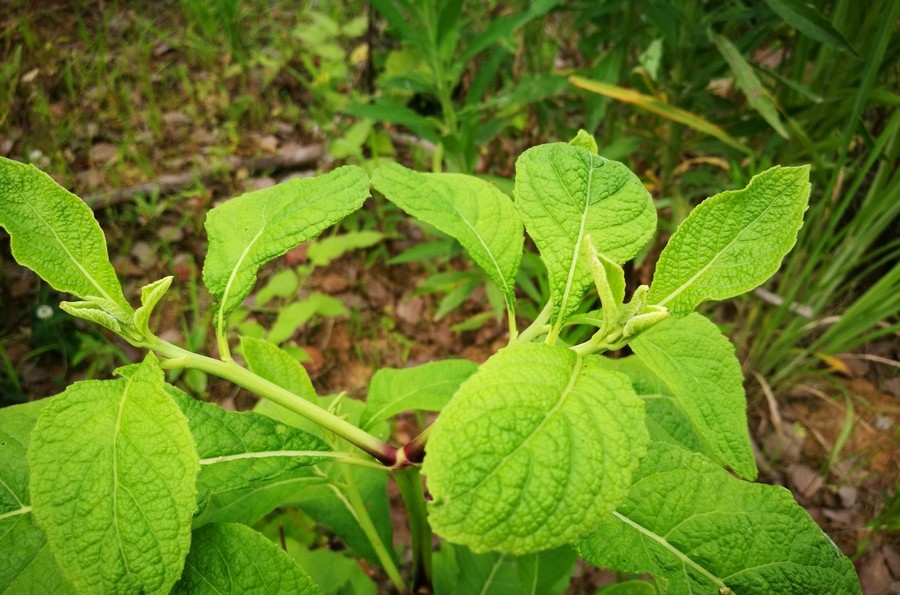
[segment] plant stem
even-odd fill
[[[432,426],[429,426],[413,439],[402,447],[398,452],[395,468],[401,468],[405,466],[419,464],[423,462],[425,455],[425,448]]]
[[[515,308],[514,302],[507,301],[507,310],[509,333],[510,336],[509,341],[511,343],[516,340],[518,333]]]
[[[319,407],[313,403],[231,361],[223,361],[190,352],[170,343],[158,339],[152,342],[151,347],[154,351],[170,359],[161,363],[164,368],[194,368],[230,381],[262,397],[272,401],[318,424],[366,452],[385,465],[390,466],[396,462],[396,448],[339,417]]]
[[[424,587],[430,591],[432,582],[432,532],[427,520],[426,505],[418,467],[410,466],[393,473],[407,511],[411,538],[413,569],[413,591],[415,592]]]
[[[521,343],[529,342],[549,330],[547,323],[553,311],[552,299],[547,303],[534,321],[514,339],[515,341]],[[511,336],[510,343],[514,340]]]
[[[342,490],[346,496],[352,508],[357,521],[371,544],[380,563],[384,569],[388,577],[398,591],[402,594],[409,593],[391,554],[375,528],[373,521],[356,485],[348,467],[341,466],[345,486]]]

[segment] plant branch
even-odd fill
[[[410,465],[417,465],[423,462],[425,455],[425,449],[429,434],[433,426],[429,426],[411,441],[406,444],[398,451],[395,466],[398,469]]]
[[[530,342],[542,334],[550,331],[550,326],[547,324],[553,312],[553,301],[549,300],[537,317],[526,329],[519,333],[515,340],[520,343]],[[514,340],[511,336],[510,344]]]
[[[387,547],[379,535],[366,506],[361,497],[352,475],[348,467],[341,467],[345,485],[342,489],[352,509],[357,521],[371,544],[379,561],[393,584],[400,594],[405,594],[409,592],[401,576],[396,564]]]
[[[190,352],[168,342],[157,339],[150,345],[154,351],[169,359],[160,363],[165,368],[194,368],[230,381],[262,397],[270,400],[318,424],[366,452],[386,466],[391,466],[396,462],[397,452],[394,447],[332,413],[321,408],[311,402],[231,361],[223,361]]]
[[[432,532],[427,520],[426,505],[418,467],[408,467],[394,473],[403,501],[407,510],[411,540],[413,571],[413,592],[419,592],[423,587],[430,592],[432,583]]]

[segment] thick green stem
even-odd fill
[[[232,361],[223,361],[190,352],[170,343],[158,339],[151,344],[153,351],[169,359],[160,364],[165,368],[194,368],[230,381],[278,404],[314,422],[360,448],[388,467],[396,463],[396,449],[392,446],[348,422],[342,418],[327,411],[272,382],[261,377]]]
[[[411,539],[413,570],[413,591],[417,592],[421,587],[431,591],[432,577],[432,532],[427,520],[426,505],[418,467],[411,466],[405,468],[394,473],[403,500],[407,510]]]
[[[405,594],[409,592],[404,582],[397,566],[387,547],[379,535],[366,506],[362,499],[349,468],[343,465],[342,470],[345,486],[342,490],[352,508],[357,521],[371,544],[379,561],[391,582],[400,593]]]

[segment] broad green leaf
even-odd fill
[[[286,543],[286,551],[309,575],[311,579],[325,595],[376,595],[376,585],[372,580],[362,569],[358,561],[340,552],[321,548],[311,550],[293,539],[287,538]]]
[[[358,209],[369,195],[367,174],[356,166],[346,166],[316,177],[296,179],[236,197],[209,211],[205,224],[209,240],[209,248],[203,271],[204,284],[219,301],[216,327],[224,332],[226,315],[240,304],[254,286],[258,269],[267,262],[283,254],[300,243],[312,239],[324,230]]]
[[[196,448],[200,461],[200,473],[197,480],[197,499],[201,514],[212,499],[228,493],[277,482],[296,469],[310,467],[324,460],[330,453],[327,444],[319,438],[301,430],[286,425],[264,415],[252,412],[229,412],[215,404],[198,401],[174,387],[168,386],[167,391],[188,419],[188,425],[196,443]],[[313,476],[312,470],[307,468],[307,474]]]
[[[440,411],[452,397],[461,383],[475,372],[479,366],[468,360],[446,360],[424,364],[412,368],[398,369],[383,368],[375,372],[370,383],[366,405],[360,421],[363,428],[406,410]]]
[[[836,49],[847,53],[857,58],[861,58],[843,34],[834,27],[831,22],[824,17],[818,9],[798,0],[765,0],[766,4],[780,17],[787,23],[808,37]]]
[[[694,430],[692,424],[665,383],[657,376],[635,355],[622,358],[616,359],[600,357],[600,363],[604,368],[624,374],[629,378],[636,393],[644,402],[647,428],[651,440],[675,444],[690,451],[702,453],[714,459],[716,454],[706,446]]]
[[[315,399],[316,393],[308,374],[304,367],[293,357],[282,349],[266,340],[250,337],[241,337],[241,352],[250,370],[256,374],[308,400]]]
[[[639,467],[625,503],[605,519],[597,530],[577,546],[581,556],[590,563],[623,572],[650,573],[669,582],[666,594],[679,595],[693,593],[860,593],[858,581],[852,564],[783,487],[750,483],[737,479],[701,455],[689,453],[675,446],[653,442]]]
[[[0,226],[4,227],[11,237],[11,252],[18,263],[31,269],[58,291],[69,293],[84,299],[95,297],[104,299],[111,305],[110,314],[123,324],[131,321],[132,309],[124,297],[114,270],[109,261],[105,238],[90,208],[79,198],[61,187],[48,175],[34,167],[0,157]]]
[[[746,292],[761,284],[777,271],[784,256],[794,246],[810,193],[809,166],[785,167],[777,166],[753,177],[746,189],[723,192],[707,199],[695,208],[677,229],[660,255],[649,294],[650,303],[667,306],[675,316],[685,316],[700,303],[707,300],[723,300]]]
[[[577,76],[573,76],[568,79],[574,86],[626,103],[631,104],[667,119],[687,126],[701,133],[715,137],[727,145],[747,154],[752,153],[751,149],[744,144],[732,137],[721,127],[708,121],[700,116],[659,100],[655,97],[613,84],[605,82],[587,79]]]
[[[295,492],[284,504],[295,504],[311,517],[331,530],[340,537],[359,555],[374,563],[378,563],[378,558],[368,538],[360,527],[355,513],[342,489],[347,483],[346,471],[350,476],[369,512],[378,533],[384,543],[392,543],[392,530],[389,501],[386,490],[388,474],[379,470],[357,467],[350,467],[324,462],[314,468],[314,478],[321,480]],[[323,433],[322,429],[312,422],[268,400],[263,400],[255,407],[256,411],[292,426],[314,433]],[[352,423],[358,423],[365,404],[356,400],[331,397],[318,398],[320,406],[334,409]],[[386,438],[388,431],[387,423],[381,422],[373,426],[370,424],[369,432],[382,439]],[[336,448],[354,449],[342,440],[332,445]]]
[[[294,302],[280,309],[267,338],[272,343],[279,344],[292,337],[300,327],[307,323],[314,316],[333,317],[342,316],[348,313],[344,304],[339,300],[323,293],[314,293],[300,301]]]
[[[168,276],[145,286],[141,290],[141,306],[135,311],[133,320],[136,328],[146,336],[150,336],[149,319],[155,307],[169,289],[174,277]]]
[[[386,164],[373,173],[372,185],[389,200],[414,217],[457,239],[470,256],[500,288],[510,305],[515,302],[514,285],[522,254],[524,240],[523,229],[515,208],[508,196],[491,184],[477,178],[460,174],[421,174],[397,164]]]
[[[121,380],[76,382],[47,405],[33,430],[28,462],[31,469],[30,488],[34,513],[65,576],[77,590],[85,592],[127,592],[168,593],[180,575],[190,541],[191,518],[196,507],[196,480],[199,464],[187,421],[163,389],[163,375],[152,355]]]
[[[728,65],[739,87],[749,103],[777,133],[785,139],[789,139],[790,135],[783,125],[774,99],[756,75],[752,67],[745,59],[739,50],[727,39],[710,31],[709,36]]]
[[[465,544],[477,552],[492,550],[520,555],[553,548],[572,542],[589,533],[602,516],[613,510],[623,499],[647,439],[642,405],[625,376],[604,370],[594,357],[580,358],[571,349],[539,343],[527,343],[504,348],[491,357],[459,390],[432,427],[423,468],[433,500],[428,515],[436,532],[449,541]]]
[[[742,371],[731,343],[712,322],[701,315],[693,313],[682,319],[669,319],[642,334],[630,343],[632,350],[649,369],[663,381],[691,423],[694,430],[717,462],[732,468],[736,474],[747,479],[754,479],[757,473],[747,425],[745,396]]]
[[[577,307],[586,289],[591,284],[591,270],[586,258],[581,256],[582,243],[589,234],[595,249],[616,263],[623,263],[634,257],[653,235],[656,227],[656,212],[649,194],[640,181],[625,165],[591,154],[587,150],[564,143],[553,143],[530,148],[519,157],[516,164],[515,203],[529,234],[535,242],[547,267],[554,309],[564,317]]]
[[[568,546],[543,552],[521,556],[491,552],[476,554],[466,547],[444,541],[434,556],[434,581],[435,595],[549,595],[563,593],[567,589],[578,555]]]
[[[321,595],[320,591],[302,568],[274,543],[255,530],[240,524],[221,523],[207,525],[194,531],[190,552],[187,557],[183,576],[172,591],[173,595],[231,594],[236,595]]]
[[[328,480],[304,467],[287,472],[273,480],[259,483],[244,488],[210,494],[205,507],[194,518],[192,527],[197,528],[211,523],[234,522],[248,525],[252,525],[279,507],[291,504],[297,499],[297,495],[303,493],[312,486],[325,484]]]
[[[31,431],[44,407],[51,402],[47,399],[0,409],[0,553],[0,594],[7,595],[27,594],[42,595],[49,593],[74,593],[64,578],[53,557],[43,532],[35,523],[31,513],[30,496],[28,486],[29,475],[26,457],[30,442]]]

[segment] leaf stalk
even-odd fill
[[[150,345],[153,350],[168,359],[161,361],[162,368],[194,368],[230,381],[262,397],[270,400],[318,424],[366,452],[386,466],[393,466],[397,459],[397,450],[392,446],[334,414],[323,409],[311,402],[231,361],[222,361],[188,351],[165,341],[157,339]]]

